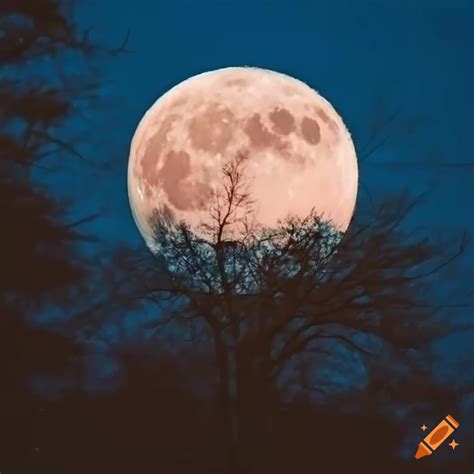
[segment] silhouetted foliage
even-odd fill
[[[82,92],[86,95],[96,78],[84,78],[80,87],[70,83],[67,76],[51,74],[46,77],[35,74],[33,66],[36,59],[45,59],[53,64],[56,57],[67,49],[74,50],[76,54],[88,54],[93,45],[79,37],[66,8],[66,3],[53,0],[41,0],[37,2],[21,1],[3,2],[0,8],[1,52],[2,77],[0,83],[0,206],[2,222],[2,240],[0,282],[3,297],[7,292],[10,299],[20,297],[24,301],[41,299],[53,292],[58,297],[60,291],[80,281],[84,275],[80,265],[73,255],[74,242],[82,238],[75,222],[65,223],[67,209],[64,203],[53,197],[34,180],[34,168],[43,166],[45,160],[55,154],[63,157],[74,151],[72,146],[55,137],[55,132],[70,116],[75,110],[74,102]]]
[[[47,165],[44,161],[54,156],[60,159],[76,153],[73,147],[55,135],[75,110],[74,102],[83,93],[87,95],[96,79],[83,77],[82,84],[71,82],[56,69],[57,74],[36,74],[35,60],[54,68],[55,60],[67,50],[86,57],[92,50],[92,43],[77,32],[66,3],[54,0],[20,1],[5,1],[0,5],[0,192],[0,348],[0,426],[1,432],[0,471],[12,466],[21,469],[28,458],[35,458],[32,429],[39,403],[31,391],[31,384],[35,376],[65,376],[78,373],[79,367],[77,359],[82,353],[81,348],[66,335],[38,324],[40,314],[69,300],[76,293],[75,288],[84,280],[86,273],[75,251],[77,242],[85,238],[78,229],[80,222],[71,221],[67,211],[67,204],[52,196],[36,179],[36,171]]]
[[[420,238],[403,228],[402,221],[413,207],[414,201],[404,197],[384,201],[371,219],[356,221],[344,236],[314,213],[303,219],[290,217],[274,229],[262,229],[254,219],[245,176],[245,157],[238,156],[223,168],[224,188],[216,192],[209,213],[210,219],[202,224],[201,231],[192,231],[185,222],[175,223],[158,215],[154,218],[155,246],[165,262],[165,268],[160,268],[159,282],[151,282],[144,290],[144,296],[159,301],[167,297],[175,300],[178,310],[169,312],[168,318],[191,324],[197,321],[206,327],[212,341],[218,376],[218,397],[221,409],[221,434],[226,446],[229,471],[256,468],[266,448],[272,416],[281,404],[281,387],[289,364],[307,351],[336,351],[340,345],[365,357],[378,357],[389,349],[402,360],[408,356],[410,349],[420,349],[447,329],[436,317],[430,291],[430,277],[464,251],[465,238],[450,256],[427,238]]]

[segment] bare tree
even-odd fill
[[[223,188],[214,194],[208,220],[197,235],[184,222],[176,223],[160,214],[154,219],[155,241],[165,265],[157,279],[151,279],[142,296],[159,303],[166,295],[180,305],[163,321],[176,320],[186,323],[203,322],[212,336],[217,371],[222,433],[225,437],[230,471],[237,470],[238,462],[264,449],[265,431],[272,405],[278,403],[278,384],[282,373],[292,359],[308,349],[316,350],[321,343],[339,343],[367,357],[375,356],[373,344],[367,343],[367,334],[401,350],[420,346],[438,333],[442,326],[435,316],[440,307],[429,300],[427,290],[431,276],[464,251],[465,237],[454,255],[449,256],[429,240],[404,230],[401,222],[417,202],[404,197],[388,200],[380,205],[374,218],[354,224],[344,237],[330,222],[322,220],[314,211],[304,219],[289,217],[273,229],[261,228],[256,221],[245,171],[245,157],[238,156],[223,168]]]

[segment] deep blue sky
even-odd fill
[[[353,136],[357,148],[360,152],[369,138],[377,107],[381,105],[388,113],[400,109],[400,118],[413,132],[407,136],[396,127],[388,130],[394,137],[394,144],[361,166],[361,180],[375,196],[390,190],[410,189],[415,193],[430,190],[429,200],[417,219],[435,226],[448,216],[452,225],[474,227],[469,216],[473,210],[472,188],[474,184],[474,169],[413,165],[419,162],[464,162],[474,160],[473,34],[474,4],[471,0],[295,0],[215,0],[211,1],[117,0],[87,0],[79,13],[81,24],[93,26],[96,38],[112,44],[119,44],[127,30],[131,31],[129,46],[135,53],[103,60],[101,69],[107,85],[104,89],[104,104],[87,113],[89,134],[81,150],[94,161],[114,157],[117,171],[106,175],[89,171],[76,173],[67,178],[67,190],[79,193],[82,209],[101,209],[102,217],[93,227],[106,241],[140,242],[129,211],[126,190],[126,168],[129,143],[140,118],[149,106],[170,87],[190,76],[208,70],[235,65],[259,66],[290,74],[308,83],[329,100],[341,114]],[[366,192],[361,190],[359,194],[362,203]]]
[[[92,161],[114,160],[114,171],[104,172],[78,164],[77,169],[54,177],[53,189],[76,199],[77,212],[82,215],[99,210],[102,215],[89,228],[109,246],[117,243],[142,244],[130,212],[126,187],[126,176],[129,144],[139,120],[154,101],[172,86],[192,75],[227,66],[258,66],[284,72],[304,81],[328,99],[342,116],[352,134],[357,150],[361,151],[371,135],[371,129],[380,107],[388,113],[398,110],[402,127],[394,126],[387,130],[394,137],[390,146],[360,165],[361,181],[377,199],[387,192],[407,189],[415,194],[429,191],[425,204],[414,216],[414,224],[426,225],[429,232],[435,235],[441,230],[451,232],[466,226],[474,235],[473,206],[474,166],[452,167],[448,164],[474,162],[474,92],[473,37],[474,3],[470,0],[188,0],[87,0],[77,15],[82,25],[94,27],[94,38],[118,46],[128,29],[131,33],[128,46],[134,53],[103,59],[99,65],[105,84],[101,92],[102,104],[85,109],[81,124],[76,120],[70,125],[85,132],[79,148]],[[450,363],[456,364],[456,346],[463,353],[469,342],[469,334],[446,343],[454,357]],[[455,377],[448,364],[438,372]],[[366,192],[360,189],[359,204],[366,202]],[[473,251],[467,263],[472,264]]]

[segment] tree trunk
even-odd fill
[[[252,468],[258,470],[265,463],[269,432],[269,418],[273,401],[272,393],[263,368],[251,363],[245,363],[241,358],[237,370],[237,416],[239,423],[238,453],[240,461],[247,472],[253,472]]]
[[[236,452],[236,443],[231,399],[230,380],[229,354],[224,342],[221,334],[216,332],[214,335],[215,355],[218,374],[218,388],[217,386],[219,405],[219,412],[218,417],[219,429],[224,445],[227,468],[229,474],[233,474],[238,472]]]

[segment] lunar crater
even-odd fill
[[[336,122],[331,118],[327,115],[325,111],[319,108],[318,110],[317,108],[317,114],[321,119],[324,123],[326,123],[333,133],[337,133],[338,131],[338,126]]]
[[[273,131],[280,134],[287,135],[295,130],[295,120],[292,114],[288,110],[276,107],[269,115],[269,119],[273,124]]]
[[[301,123],[301,130],[303,137],[306,141],[312,145],[315,145],[319,143],[321,138],[321,134],[319,125],[317,121],[309,117],[305,116]]]
[[[141,169],[141,175],[146,183],[149,187],[157,186],[159,177],[158,168],[158,164],[168,144],[168,134],[178,117],[177,115],[171,114],[166,117],[156,132],[145,146],[143,154],[140,161]]]
[[[206,201],[210,195],[211,189],[208,184],[200,181],[192,180],[190,156],[186,151],[177,151],[171,150],[167,155],[163,166],[158,174],[161,186],[170,204],[179,210],[202,209],[205,205]]]
[[[260,116],[260,114],[256,113],[251,118],[247,120],[244,130],[250,141],[250,144],[257,148],[269,147],[275,144],[275,143],[278,138],[267,129],[262,123]]]

